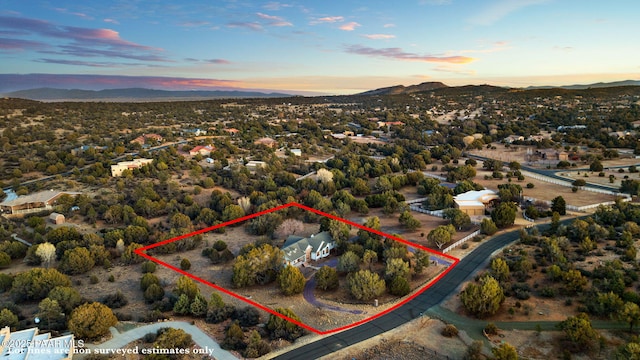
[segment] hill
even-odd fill
[[[174,91],[139,88],[111,89],[95,91],[91,90],[44,88],[38,88],[36,89],[22,90],[2,94],[7,97],[35,100],[51,101],[72,100],[90,101],[95,100],[116,100],[120,101],[125,100],[169,100],[173,99],[178,100],[201,99],[238,98],[265,98],[288,97],[293,95],[281,93],[267,93],[252,91],[225,91],[221,90],[209,91]]]
[[[542,89],[559,88],[571,90],[582,90],[596,88],[605,88],[625,86],[640,86],[640,81],[634,80],[628,80],[624,81],[621,81],[605,83],[601,82],[590,84],[577,84],[573,85],[553,86],[531,86],[526,88],[527,90],[536,89]]]
[[[441,82],[425,82],[417,85],[413,85],[406,87],[402,85],[381,88],[364,92],[356,95],[370,96],[375,95],[391,95],[408,94],[426,91],[430,91],[449,87]]]

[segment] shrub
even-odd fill
[[[152,273],[156,271],[156,263],[152,261],[147,261],[142,264],[142,272],[145,273]]]
[[[449,324],[445,326],[442,331],[441,334],[446,337],[453,337],[458,335],[458,330],[454,325],[450,324]]]
[[[498,333],[498,327],[493,323],[489,323],[485,326],[484,330],[486,334],[491,335],[497,335]]]
[[[220,323],[228,319],[233,315],[236,310],[235,306],[226,304],[222,307],[218,308],[209,309],[205,318],[206,323]]]
[[[90,278],[90,282],[91,284],[95,284],[99,283],[99,278],[95,275],[91,275]]]
[[[115,308],[119,308],[123,307],[128,304],[128,300],[127,299],[119,289],[115,294],[112,294],[105,296],[101,302],[102,303],[110,308],[114,309]]]
[[[236,309],[232,315],[233,319],[238,321],[238,324],[243,327],[247,327],[254,326],[260,323],[260,314],[256,307],[248,306],[242,309]]]
[[[108,278],[108,281],[111,282],[115,282],[115,278],[113,274],[110,274]]]
[[[532,183],[527,183],[526,188],[531,189],[532,189],[536,186]]]
[[[183,258],[181,261],[180,266],[181,269],[187,271],[185,270],[189,270],[191,268],[191,264],[189,260],[187,258]]]

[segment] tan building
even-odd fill
[[[111,173],[112,177],[116,177],[121,176],[124,170],[131,170],[136,169],[153,162],[153,159],[138,158],[132,161],[128,161],[120,162],[114,165],[111,165]]]
[[[75,196],[82,193],[76,192],[66,192],[49,190],[51,191],[43,191],[27,195],[21,196],[11,200],[6,200],[0,203],[0,210],[5,214],[10,215],[14,215],[32,213],[47,210],[52,210],[58,199],[62,196],[66,195]]]
[[[499,199],[498,195],[491,190],[483,190],[479,191],[469,191],[458,195],[454,197],[454,206],[470,216],[484,215],[486,207],[492,201]]]
[[[49,215],[49,219],[52,223],[57,225],[66,223],[65,222],[65,217],[64,215],[59,213],[54,212]]]
[[[268,137],[264,137],[259,139],[254,142],[255,145],[262,145],[271,148],[275,148],[277,145],[277,141],[273,139]]]

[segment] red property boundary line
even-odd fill
[[[280,206],[262,211],[209,227],[187,234],[166,240],[137,249],[135,253],[140,256],[179,273],[256,307],[269,313],[282,318],[299,326],[320,335],[324,335],[333,333],[348,329],[365,323],[382,316],[406,304],[425,291],[442,278],[458,264],[460,260],[452,256],[442,253],[436,251],[383,232],[369,228],[346,219],[335,216],[309,207],[295,202],[291,202]],[[444,271],[424,286],[402,301],[392,307],[372,316],[349,325],[325,331],[321,331],[301,322],[279,313],[274,310],[245,297],[228,290],[156,258],[145,253],[145,251],[193,236],[211,231],[220,228],[248,220],[273,212],[285,209],[291,207],[296,207],[335,220],[339,221],[360,229],[394,240],[412,247],[417,248],[448,259],[452,261],[451,265]]]

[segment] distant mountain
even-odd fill
[[[103,100],[138,100],[142,101],[159,100],[178,100],[201,99],[240,98],[266,98],[289,97],[293,95],[281,93],[268,93],[253,91],[233,91],[223,90],[203,91],[199,90],[191,91],[178,91],[158,90],[141,88],[110,89],[97,91],[91,90],[44,88],[36,88],[38,89],[21,90],[3,94],[3,96],[8,97],[35,100],[50,101],[73,100],[80,101]]]
[[[407,87],[400,85],[376,89],[357,94],[358,95],[370,96],[375,95],[391,95],[408,94],[426,91],[430,91],[444,88],[448,88],[448,86],[440,82],[426,82],[416,85],[412,85]]]
[[[540,89],[561,88],[571,90],[581,90],[593,88],[604,88],[624,86],[640,86],[640,81],[634,80],[627,80],[625,81],[621,81],[605,83],[601,82],[597,83],[582,85],[578,84],[574,85],[554,86],[531,86],[526,88],[527,90],[534,89]]]

